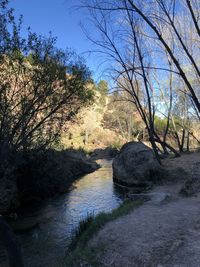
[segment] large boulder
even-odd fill
[[[132,190],[137,193],[144,191],[151,187],[151,186],[158,178],[160,171],[160,166],[155,157],[153,150],[140,142],[129,142],[123,146],[118,154],[113,161],[113,180],[117,183],[125,186],[132,187]]]

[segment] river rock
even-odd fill
[[[155,157],[153,150],[145,145],[141,142],[129,142],[123,146],[118,154],[113,161],[113,178],[114,182],[130,187],[132,187],[135,189],[135,193],[138,193],[148,189],[158,178],[160,171],[160,166]]]

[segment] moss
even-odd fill
[[[98,249],[87,246],[88,241],[92,239],[97,233],[105,224],[114,220],[122,216],[126,215],[136,208],[142,205],[143,201],[134,201],[126,200],[116,209],[109,213],[101,213],[95,217],[94,216],[90,216],[82,222],[80,224],[75,234],[69,249],[69,251],[65,259],[64,266],[68,267],[89,266],[95,267],[100,265],[98,264],[96,255],[106,248],[98,247]]]

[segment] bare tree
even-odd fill
[[[134,17],[135,11],[129,8],[127,1],[123,1],[123,9],[117,7],[117,10],[121,16],[119,21],[112,21],[117,19],[116,18],[112,11],[116,11],[113,5],[112,8],[104,8],[96,4],[91,10],[91,14],[93,17],[95,25],[101,35],[101,39],[97,41],[89,37],[100,49],[98,51],[103,53],[106,57],[111,59],[114,63],[112,67],[114,71],[113,77],[116,82],[118,88],[119,88],[126,92],[131,98],[126,100],[132,102],[136,107],[146,127],[149,137],[149,139],[157,157],[158,161],[160,161],[158,153],[159,149],[158,143],[164,151],[171,150],[177,157],[178,155],[176,150],[166,142],[166,137],[162,140],[156,132],[154,125],[155,111],[155,96],[157,93],[153,82],[151,69],[155,69],[157,68],[152,66],[151,53],[148,46],[148,42],[143,30],[144,24],[140,17]],[[115,25],[114,27],[110,25]]]
[[[197,92],[191,82],[188,74],[186,73],[182,62],[187,61],[190,65],[198,79],[200,78],[200,72],[197,60],[193,54],[184,37],[179,26],[178,17],[182,13],[185,17],[188,16],[193,23],[192,30],[199,32],[198,16],[199,12],[199,7],[196,1],[176,0],[167,0],[143,1],[134,0],[112,1],[106,0],[108,1],[90,1],[90,4],[84,5],[91,8],[94,10],[100,10],[105,14],[110,12],[115,13],[115,16],[122,14],[131,13],[132,18],[135,19],[141,18],[144,27],[146,31],[146,36],[147,36],[156,43],[160,43],[163,49],[166,50],[168,55],[171,59],[177,70],[177,73],[184,82],[197,111],[200,112],[200,104]],[[170,46],[168,38],[163,33],[167,28],[171,33],[172,38],[176,38],[177,44],[181,50],[183,60],[181,59]],[[199,44],[199,34],[196,37],[196,43]],[[198,44],[195,48],[198,50]]]

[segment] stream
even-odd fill
[[[28,228],[29,225],[34,225],[33,229],[17,234],[20,243],[21,243],[25,267],[39,267],[60,266],[59,264],[65,255],[73,234],[80,221],[87,217],[90,214],[97,214],[101,212],[108,212],[118,207],[123,202],[123,194],[117,186],[113,183],[112,174],[111,160],[99,160],[98,162],[102,167],[96,171],[90,174],[88,174],[75,181],[67,193],[47,200],[42,203],[31,206],[21,208],[18,212],[18,218],[14,223],[14,228],[19,229]],[[2,247],[0,247],[0,266],[4,267],[8,266],[6,253]]]

